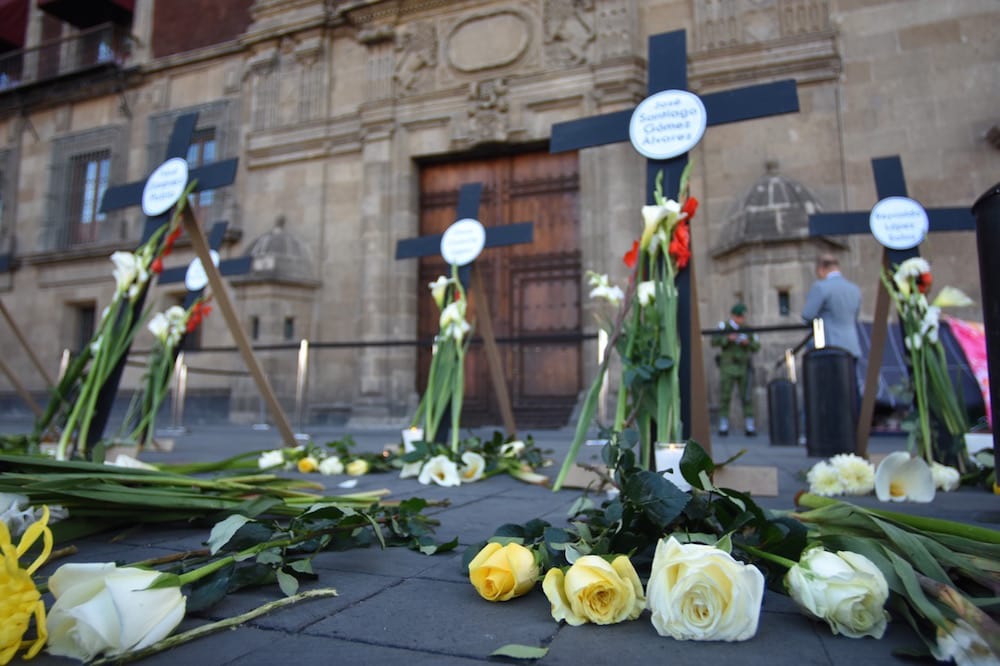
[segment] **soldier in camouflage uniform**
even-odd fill
[[[753,333],[747,333],[740,331],[744,326],[747,308],[744,304],[738,303],[732,307],[730,320],[718,323],[720,331],[711,338],[711,345],[720,349],[717,359],[720,372],[720,413],[718,435],[723,436],[728,435],[730,406],[733,387],[737,387],[745,422],[745,435],[756,436],[752,397],[750,389],[750,382],[752,374],[751,357],[760,347],[758,336]]]

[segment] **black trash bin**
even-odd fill
[[[828,457],[840,453],[854,453],[856,449],[856,425],[858,418],[857,386],[855,372],[855,359],[845,350],[834,347],[827,347],[806,352],[803,359],[803,382],[807,452],[809,456]]]
[[[770,441],[770,445],[789,446],[798,445],[798,412],[795,386],[789,379],[773,379],[768,385],[768,417]]]

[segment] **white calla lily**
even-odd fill
[[[473,451],[467,451],[460,456],[463,464],[459,470],[460,478],[463,483],[473,482],[482,479],[484,475],[486,466],[486,461],[482,455]]]
[[[965,307],[975,304],[971,298],[958,288],[950,286],[945,286],[939,292],[932,304],[938,308],[953,307]]]
[[[931,469],[922,458],[912,456],[906,452],[898,451],[890,454],[879,463],[875,475],[875,493],[880,501],[909,501],[925,503],[933,500],[935,495],[935,485]]]
[[[424,465],[418,477],[418,481],[425,485],[432,483],[442,486],[448,487],[461,485],[461,479],[456,464],[446,456],[442,455],[437,455],[428,460]]]
[[[433,282],[428,284],[435,302],[440,309],[444,309],[444,301],[448,287],[451,281],[443,275],[439,277]]]

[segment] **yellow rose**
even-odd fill
[[[764,588],[764,577],[756,567],[739,562],[726,552],[712,546],[697,544],[681,544],[673,537],[658,543],[647,588],[648,606],[652,613],[652,623],[659,634],[681,640],[705,640],[742,641],[753,637],[757,629]]]
[[[576,626],[589,622],[597,624],[611,624],[638,618],[645,606],[645,599],[641,583],[629,559],[625,556],[619,556],[610,563],[598,556],[588,555],[577,559],[565,574],[558,568],[549,569],[543,581],[543,590],[550,602],[552,615],[556,621],[565,620],[568,624]]]
[[[309,473],[317,471],[319,467],[319,464],[316,458],[312,456],[307,456],[297,461],[297,468],[300,473]]]
[[[350,476],[361,476],[365,474],[369,471],[369,463],[363,459],[356,459],[347,464],[345,468],[346,473]]]
[[[469,564],[469,573],[470,581],[482,597],[489,601],[505,601],[525,594],[533,588],[539,574],[539,570],[533,552],[521,544],[511,543],[502,546],[498,543],[490,542],[481,550]]]

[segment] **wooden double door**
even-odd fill
[[[534,222],[534,243],[486,249],[476,261],[499,346],[500,357],[518,429],[566,426],[581,389],[581,263],[578,200],[579,181],[576,154],[529,153],[422,165],[420,172],[420,234],[439,234],[455,221],[459,187],[466,183],[481,182],[483,187],[478,219],[486,228],[527,221]],[[482,343],[473,342],[467,357],[462,425],[468,427],[503,423]],[[418,337],[429,341],[438,331],[439,313],[426,285],[450,270],[439,256],[421,259],[418,292]],[[431,354],[429,347],[420,347],[417,391],[425,389]],[[481,305],[470,296],[470,320],[474,322]]]

